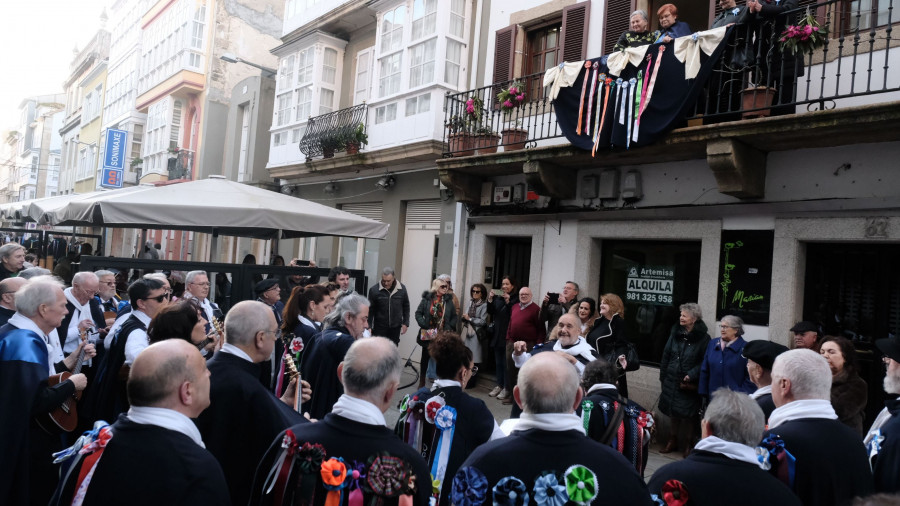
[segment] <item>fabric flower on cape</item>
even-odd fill
[[[454,477],[451,493],[451,502],[456,506],[471,506],[482,505],[486,498],[488,490],[488,481],[484,474],[476,468],[471,466],[460,469]]]

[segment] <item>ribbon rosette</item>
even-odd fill
[[[434,422],[437,428],[440,432],[440,436],[435,451],[435,455],[431,471],[433,486],[435,495],[439,498],[440,492],[446,471],[455,430],[455,424],[457,416],[457,412],[455,408],[445,405],[438,409],[434,417]]]
[[[378,496],[390,498],[399,496],[406,491],[411,471],[407,463],[403,460],[386,453],[380,453],[370,458],[365,483],[369,490]]]
[[[678,480],[672,479],[665,482],[661,490],[663,500],[667,506],[684,506],[689,501],[689,495],[687,489],[683,483]]]
[[[455,409],[447,406],[444,406],[439,409],[434,417],[434,423],[441,431],[446,430],[454,427],[455,425],[457,413]]]
[[[295,458],[300,472],[298,487],[298,491],[301,505],[311,504],[315,488],[315,478],[319,473],[323,462],[326,456],[326,452],[323,446],[319,444],[311,444],[306,442],[298,450]]]
[[[440,409],[446,405],[446,402],[443,397],[439,396],[434,396],[427,400],[425,404],[425,420],[429,423],[435,423],[435,417]]]
[[[556,473],[547,471],[536,479],[533,490],[534,494],[533,499],[538,506],[564,506],[568,499],[568,497],[565,485],[559,483]]]
[[[347,484],[347,468],[342,458],[338,458],[332,457],[321,464],[320,474],[324,487],[328,491],[325,502],[325,506],[339,506],[343,501],[343,490]]]
[[[105,447],[112,436],[112,432],[108,423],[102,420],[99,420],[94,423],[93,429],[89,431],[85,431],[76,441],[72,446],[61,451],[51,454],[54,458],[53,464],[62,462],[77,454],[82,455],[92,453],[98,449]]]
[[[598,496],[598,481],[594,472],[582,465],[574,465],[565,471],[565,477],[566,491],[570,501],[580,505],[588,505]]]
[[[301,337],[297,336],[292,340],[290,344],[290,348],[293,353],[299,353],[303,351],[304,347],[304,343]]]
[[[482,505],[485,501],[488,488],[488,482],[485,476],[481,471],[474,467],[466,467],[459,470],[454,478],[451,493],[451,502],[456,506],[471,506]]]
[[[867,445],[867,451],[871,466],[872,460],[879,454],[881,450],[881,446],[885,438],[885,437],[882,433],[881,429],[877,429],[873,434],[871,439]]]
[[[760,446],[768,451],[769,454],[768,463],[771,467],[775,467],[775,476],[793,490],[795,474],[796,459],[785,447],[784,441],[778,436],[774,434],[770,434],[761,442]]]
[[[492,490],[493,494],[493,506],[522,506],[528,504],[529,498],[525,484],[517,478],[512,476],[501,478]]]
[[[348,489],[350,490],[348,501],[348,506],[362,506],[364,498],[363,495],[363,485],[365,482],[367,465],[365,463],[359,462],[354,460],[349,466],[346,480]]]

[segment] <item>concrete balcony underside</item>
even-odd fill
[[[268,168],[269,175],[290,184],[311,183],[363,176],[371,172],[398,171],[410,170],[418,168],[434,167],[434,162],[442,156],[443,144],[436,140],[427,140],[371,151],[365,151],[352,155],[339,155],[329,159],[318,159],[302,163]]]
[[[618,167],[702,159],[706,158],[715,175],[721,193],[745,199],[764,197],[766,156],[769,152],[895,141],[900,140],[900,101],[880,104],[690,127],[673,130],[662,142],[644,148],[607,150],[592,158],[590,153],[567,144],[491,154],[437,160],[442,182],[452,189],[457,200],[478,206],[481,192],[481,182],[490,177],[522,173],[539,194],[564,199],[574,198],[576,173],[581,169]]]

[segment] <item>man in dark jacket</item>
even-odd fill
[[[367,296],[370,302],[369,319],[369,325],[372,330],[372,335],[385,337],[399,345],[400,334],[405,334],[409,325],[410,307],[408,294],[405,286],[395,278],[394,270],[389,267],[385,267],[382,272],[382,278],[380,284],[371,287]]]
[[[743,349],[743,355],[748,361],[747,367],[750,379],[758,387],[751,395],[763,411],[766,423],[768,423],[768,419],[775,407],[772,397],[772,384],[771,371],[776,357],[782,353],[788,351],[788,348],[780,344],[765,340],[754,340],[747,343]]]
[[[760,468],[755,448],[764,429],[762,411],[753,400],[741,393],[722,388],[714,393],[701,424],[702,438],[685,460],[668,464],[655,472],[648,486],[651,493],[659,497],[673,488],[681,487],[690,499],[690,504],[701,505],[727,504],[735,506],[754,506],[763,504],[800,505],[800,501],[783,483]]]
[[[0,247],[0,280],[15,276],[24,268],[26,249],[18,243],[8,243]]]
[[[894,494],[900,491],[900,337],[894,336],[887,339],[880,339],[876,341],[876,345],[885,355],[884,360],[887,365],[887,374],[883,382],[884,390],[889,396],[884,409],[877,417],[864,441],[866,445],[873,471],[876,491],[884,493]]]

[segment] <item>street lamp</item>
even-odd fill
[[[225,53],[220,56],[220,59],[226,62],[231,63],[243,63],[252,67],[259,69],[263,72],[263,77],[272,78],[276,76],[277,72],[276,70],[263,66],[257,64],[243,59],[231,53]]]

